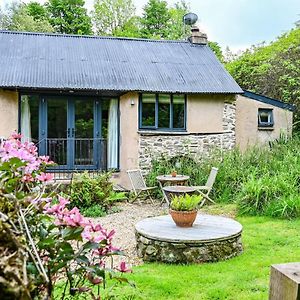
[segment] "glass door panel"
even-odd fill
[[[74,126],[74,138],[75,159],[74,163],[76,167],[85,166],[90,166],[94,165],[94,99],[79,99],[74,100],[75,121]]]
[[[68,119],[67,110],[68,112],[68,100],[61,98],[54,99],[52,98],[47,101],[47,153],[54,162],[59,165],[68,165],[68,136],[69,130],[67,125]]]

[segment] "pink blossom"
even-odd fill
[[[86,222],[84,218],[80,213],[78,208],[76,207],[75,207],[70,211],[65,211],[65,213],[62,219],[65,224],[65,225],[73,227],[81,226],[85,224]]]
[[[133,271],[127,267],[125,262],[123,261],[122,261],[117,269],[119,271],[123,273],[129,273]]]
[[[22,137],[22,135],[16,132],[14,132],[13,134],[12,132],[11,138],[16,139],[21,139]]]
[[[55,225],[61,225],[75,227],[85,227],[86,225],[90,225],[90,224],[80,213],[79,209],[75,207],[71,210],[69,210],[66,206],[70,201],[60,196],[59,197],[59,203],[51,206],[50,203],[46,204],[44,208],[44,212],[47,214],[52,215],[56,218],[54,222]]]
[[[31,174],[26,174],[22,177],[21,181],[27,183],[35,181],[34,180],[34,179]]]
[[[94,225],[92,222],[88,222],[90,223],[87,223],[81,235],[83,236],[81,237],[91,242],[99,243],[101,241],[105,238],[102,233],[103,229],[101,225],[99,224]]]
[[[52,180],[53,179],[53,175],[49,173],[42,173],[36,177],[39,181],[44,182],[48,182]]]

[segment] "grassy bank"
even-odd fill
[[[147,264],[134,268],[134,273],[128,277],[135,282],[137,288],[133,289],[128,287],[119,292],[119,299],[185,299],[194,300],[207,299],[211,300],[224,299],[255,300],[268,298],[269,279],[270,267],[273,264],[299,261],[300,255],[300,237],[298,233],[300,226],[300,220],[293,220],[293,221],[274,219],[267,217],[239,217],[238,220],[243,226],[243,237],[244,253],[241,255],[230,260],[217,263],[213,263],[197,265],[168,265],[155,263]],[[229,214],[232,207],[223,206],[225,211]],[[219,212],[223,207],[219,206]]]

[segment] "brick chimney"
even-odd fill
[[[199,28],[196,26],[192,26],[191,30],[192,36],[191,34],[190,41],[194,44],[200,44],[204,45],[207,44],[207,35],[204,33],[200,32]]]

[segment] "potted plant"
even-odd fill
[[[177,175],[177,171],[173,169],[171,172],[171,176],[174,177],[178,176]]]
[[[200,195],[195,195],[183,194],[185,195],[175,196],[173,197],[170,204],[170,209],[169,211],[172,218],[177,226],[182,227],[192,227],[197,215],[197,207],[198,205],[201,201],[203,197]]]

